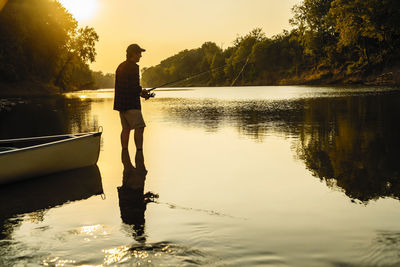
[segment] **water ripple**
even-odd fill
[[[204,265],[211,262],[210,257],[203,252],[197,249],[171,243],[171,242],[166,241],[147,244],[126,245],[103,250],[105,255],[103,264],[107,266],[109,265],[122,264],[142,266],[183,266]]]
[[[378,232],[377,236],[373,240],[370,245],[366,249],[362,256],[361,261],[363,265],[368,266],[400,266],[400,232],[395,232],[381,231],[383,232]]]

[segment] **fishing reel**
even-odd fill
[[[155,93],[147,90],[145,89],[144,88],[141,94],[141,96],[145,98],[146,100],[150,98],[155,97]]]

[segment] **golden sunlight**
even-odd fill
[[[7,2],[7,0],[0,0],[0,11],[1,11]]]
[[[87,20],[91,18],[95,15],[96,12],[98,7],[98,3],[97,0],[83,0],[85,1],[79,0],[59,0],[60,3],[73,15],[75,19],[81,22],[82,21]]]

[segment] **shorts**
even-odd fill
[[[120,116],[121,124],[123,129],[131,129],[142,128],[146,127],[146,125],[143,118],[141,110],[137,109],[129,109],[131,110],[121,111],[119,112]]]

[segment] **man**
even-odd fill
[[[135,63],[138,63],[141,57],[141,53],[146,50],[136,44],[132,44],[127,47],[126,54],[126,60],[119,65],[116,71],[115,86],[114,111],[115,110],[119,111],[122,126],[121,139],[121,144],[123,149],[127,149],[131,130],[134,129],[134,140],[137,150],[142,150],[143,146],[143,137],[144,127],[146,126],[142,115],[140,97],[147,99],[150,97],[149,92],[140,86],[139,77],[139,66]]]

